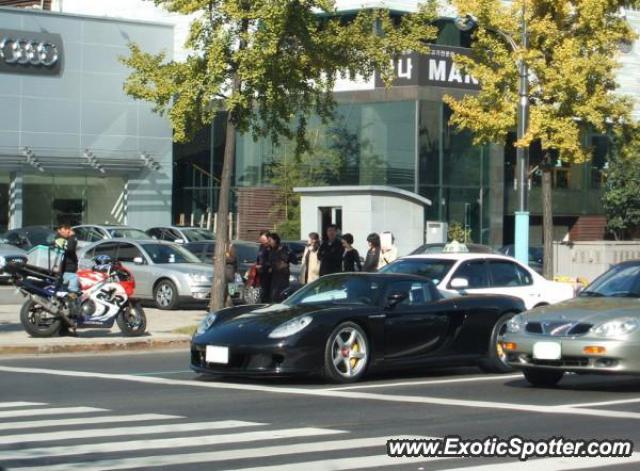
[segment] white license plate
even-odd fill
[[[561,344],[557,342],[536,342],[533,347],[533,358],[537,359],[546,360],[557,360],[561,359]]]
[[[208,345],[206,348],[206,362],[211,363],[228,364],[229,360],[229,351],[228,347],[214,346]]]

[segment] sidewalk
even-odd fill
[[[176,329],[197,325],[205,313],[205,309],[165,311],[151,308],[144,308],[147,318],[147,334],[140,337],[124,337],[115,324],[112,329],[77,329],[78,337],[71,337],[31,338],[24,330],[19,319],[20,305],[0,305],[0,355],[65,353],[80,352],[100,352],[116,350],[169,349],[189,349],[191,335],[187,334],[175,333]]]

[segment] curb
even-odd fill
[[[0,355],[33,354],[50,354],[83,352],[84,353],[96,353],[114,351],[130,351],[145,350],[168,349],[182,349],[189,348],[191,341],[190,337],[173,337],[171,338],[159,339],[129,340],[117,340],[108,342],[74,343],[64,343],[32,345],[19,344],[7,345],[0,345]]]

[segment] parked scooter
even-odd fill
[[[21,308],[20,319],[25,331],[33,337],[48,337],[58,335],[61,331],[80,328],[111,328],[115,322],[125,336],[140,336],[146,332],[146,316],[139,301],[132,299],[135,291],[135,280],[131,273],[116,260],[112,260],[109,256],[102,255],[95,258],[93,268],[77,271],[82,292],[76,300],[75,294],[69,293],[62,284],[61,276],[27,265],[27,258],[19,256],[0,258],[0,268],[10,274],[12,282],[27,299]]]

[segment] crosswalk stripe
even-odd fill
[[[387,456],[384,451],[381,454],[375,455],[322,460],[263,466],[250,468],[245,467],[237,468],[227,468],[226,471],[297,471],[302,470],[306,471],[347,470],[396,466],[417,463],[430,463],[436,461],[449,460],[451,457],[407,457],[397,458]]]
[[[151,456],[69,463],[28,467],[12,467],[11,471],[66,471],[70,470],[97,471],[158,467],[183,464],[206,463],[231,460],[269,457],[287,455],[344,450],[355,450],[363,448],[377,447],[381,456],[386,458],[386,445],[387,437],[348,439],[274,446],[182,454],[173,454]],[[410,437],[414,438],[426,438],[424,437]]]
[[[14,450],[4,452],[0,450],[0,458],[4,460],[16,460],[67,456],[97,453],[122,452],[140,450],[179,448],[198,446],[217,445],[265,440],[275,440],[287,438],[296,438],[331,435],[346,433],[346,431],[307,427],[299,428],[238,433],[164,439],[148,439],[120,442],[99,443],[70,446],[62,446]]]
[[[34,409],[3,411],[0,412],[0,419],[20,417],[28,417],[44,415],[57,415],[76,414],[106,411],[104,409],[89,407],[66,407],[62,408],[56,408]]]
[[[46,403],[34,402],[24,402],[19,401],[15,402],[6,402],[0,403],[0,408],[11,408],[15,407],[32,406],[39,406],[46,405]]]
[[[26,442],[39,442],[61,440],[91,438],[96,437],[119,436],[172,433],[205,430],[214,430],[265,425],[260,423],[229,420],[227,421],[190,423],[180,424],[169,424],[152,426],[106,428],[52,432],[0,436],[0,445],[12,444]]]
[[[73,425],[84,425],[104,423],[133,422],[159,420],[180,419],[184,417],[178,416],[155,414],[136,414],[132,415],[122,415],[108,416],[88,417],[68,419],[48,420],[24,421],[2,423],[0,427],[0,433],[9,430],[54,427],[59,427]]]
[[[635,452],[629,457],[587,458],[588,457],[556,458],[549,458],[531,459],[523,462],[518,461],[507,463],[497,463],[473,467],[473,471],[501,471],[505,470],[512,471],[526,471],[537,470],[554,471],[578,469],[603,468],[610,466],[621,465],[628,465],[640,462],[640,452]],[[462,468],[449,469],[449,471],[460,471],[469,470],[469,468]]]

